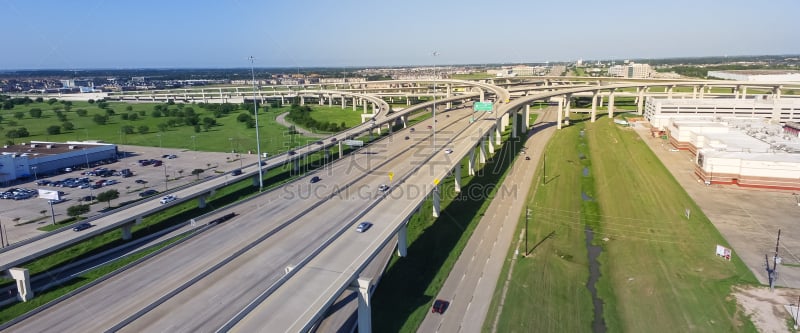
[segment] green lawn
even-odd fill
[[[757,283],[754,277],[736,255],[731,263],[721,260],[713,254],[714,245],[727,243],[636,133],[629,129],[618,127],[604,117],[595,123],[579,122],[556,133],[547,150],[547,185],[537,182],[535,194],[529,201],[533,211],[528,235],[534,244],[553,231],[556,235],[542,242],[528,258],[520,259],[515,266],[498,327],[500,332],[570,332],[591,330],[592,312],[591,298],[587,289],[588,263],[584,228],[589,225],[595,232],[594,244],[603,247],[599,258],[601,275],[597,285],[604,312],[604,320],[610,332],[755,332],[754,326],[736,307],[730,296],[731,285]],[[496,313],[490,312],[484,330],[490,330]],[[690,221],[683,216],[685,207],[692,210]],[[594,199],[585,202],[582,193]],[[493,303],[496,310],[498,292]],[[504,281],[499,281],[498,289],[502,288]]]
[[[47,127],[63,124],[55,115],[55,110],[64,110],[62,103],[58,102],[51,105],[47,103],[34,103],[27,105],[17,105],[11,110],[5,110],[1,112],[0,132],[6,140],[17,142],[41,141],[100,140],[111,143],[158,147],[178,148],[220,152],[234,150],[240,152],[256,150],[255,130],[236,120],[237,116],[242,113],[252,114],[253,110],[238,109],[215,120],[219,124],[206,131],[195,132],[193,126],[183,126],[169,127],[163,132],[159,132],[158,125],[167,121],[168,117],[152,117],[153,106],[165,103],[137,103],[109,102],[109,109],[114,110],[115,115],[110,116],[106,125],[98,125],[93,120],[94,115],[105,115],[107,111],[87,102],[73,102],[72,110],[64,112],[68,121],[74,124],[75,129],[58,135],[47,135]],[[286,128],[273,121],[277,115],[288,111],[288,106],[259,113],[259,129],[262,150],[272,154],[284,151],[291,147],[316,141],[299,135],[288,135]],[[6,137],[8,130],[25,127],[32,135],[24,138],[10,139]],[[212,113],[195,104],[186,104],[182,108],[192,108],[201,118],[208,117],[214,118]],[[28,111],[33,108],[38,108],[43,111],[41,118],[32,118]],[[122,120],[122,113],[132,114],[137,113],[139,120]],[[121,128],[127,125],[132,126],[137,133],[125,135]],[[142,134],[138,133],[139,126],[148,126],[149,132]],[[79,109],[87,110],[87,115],[82,117],[75,111]],[[18,120],[14,115],[18,112],[22,112],[24,117]],[[177,105],[169,105],[169,109],[178,109]]]

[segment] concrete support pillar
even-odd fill
[[[494,150],[494,145],[490,137],[487,137],[486,140],[489,155],[493,155],[495,151]]]
[[[447,84],[446,87],[446,97],[449,98],[452,96],[452,84]],[[447,109],[451,109],[452,107],[452,102],[448,101],[446,104]]]
[[[209,194],[205,194],[198,197],[198,208],[205,208],[207,203],[206,202],[208,195]]]
[[[16,282],[18,294],[18,299],[24,302],[26,302],[34,297],[34,294],[30,284],[30,279],[29,270],[25,268],[9,268],[9,274]]]
[[[368,102],[367,104],[366,100],[362,100],[363,108],[363,113],[365,113],[365,115],[368,111],[367,112],[368,106]]]
[[[741,99],[746,99],[747,90],[747,86],[743,86],[741,92]]]
[[[530,115],[530,106],[531,105],[527,104],[524,111],[523,116],[522,123],[523,127],[522,129],[523,133],[527,133],[528,130],[530,126],[530,119],[529,121]]]
[[[598,91],[594,91],[593,93],[592,100],[591,116],[590,120],[592,123],[596,121],[597,103],[596,104],[597,100]]]
[[[280,96],[281,100],[281,104],[282,106],[286,104],[285,101],[284,96],[282,93]]]
[[[568,126],[570,123],[571,102],[571,94],[567,94],[565,97],[565,108],[564,119],[563,123]]]
[[[704,99],[704,97],[706,89],[706,85],[701,85],[700,89],[699,96],[700,99]]]
[[[345,109],[346,107],[346,96],[343,95],[341,98],[341,109]]]
[[[357,102],[356,97],[353,97],[352,100],[352,110],[355,111],[357,110]]]
[[[672,99],[673,95],[673,91],[675,87],[674,85],[670,86],[669,86],[667,90],[668,99]]]
[[[300,168],[299,158],[297,158],[292,161],[293,169],[293,171],[296,173],[298,173]]]
[[[563,97],[559,98],[558,97],[557,116],[557,129],[561,129],[562,128],[563,116],[563,110],[564,98]]]
[[[405,96],[406,100],[406,106],[411,106],[411,101],[410,96]]]
[[[351,285],[350,289],[355,291],[358,296],[358,333],[372,333],[371,326],[371,279],[363,279],[359,278]]]
[[[508,127],[509,123],[509,114],[507,113],[501,116],[500,130],[502,131],[506,129]]]
[[[518,109],[509,110],[509,111],[511,119],[512,133],[512,138],[517,138],[518,135],[519,121]]]
[[[328,106],[331,107],[332,107],[334,97],[332,96],[334,95],[330,95],[328,99]]]
[[[487,157],[486,154],[486,148],[483,138],[479,144],[480,149],[479,154],[479,161],[481,164],[485,164],[486,162]]]
[[[300,105],[305,105],[305,100],[304,96],[300,95],[299,94],[300,101]]]
[[[441,207],[440,203],[441,199],[439,189],[439,185],[435,185],[432,194],[433,207],[432,208],[432,216],[438,218],[440,215],[440,207]]]
[[[732,87],[732,93],[734,97],[734,99],[739,99],[739,94],[741,87],[740,85],[735,85],[737,86]]]
[[[698,87],[699,86],[694,85],[693,88],[692,99],[697,99]]]
[[[321,107],[324,103],[324,96],[320,94],[319,96],[318,94],[318,103]]]
[[[339,158],[340,160],[343,156],[343,144],[341,140],[338,142],[339,154]]]
[[[782,86],[777,86],[773,87],[773,98],[776,99],[780,99],[781,97],[782,90]]]
[[[480,93],[479,100],[480,102],[484,102],[485,96],[483,89],[480,89]]]
[[[614,111],[615,89],[611,89],[610,91],[608,103],[608,108],[609,118],[612,119],[614,118]]]
[[[604,98],[602,94],[599,94],[598,97],[598,103],[600,108],[602,108],[604,104]]]
[[[457,194],[461,192],[461,162],[457,163],[456,164],[454,171],[454,179],[455,177],[454,184],[454,190]]]
[[[405,221],[401,226],[397,233],[398,239],[398,246],[397,251],[398,256],[403,257],[407,257],[407,225],[408,221]]]
[[[130,240],[132,237],[132,227],[134,224],[133,220],[130,222],[125,224],[120,228],[123,240]]]
[[[640,87],[640,88],[637,89],[638,96],[637,105],[637,112],[639,115],[643,115],[643,107],[644,95],[644,91],[645,89]]]
[[[470,153],[468,161],[468,175],[473,176],[475,175],[475,163],[476,147],[473,147],[470,151]]]
[[[496,146],[497,144],[498,146],[502,144],[502,129],[499,125],[501,124],[497,123],[499,124],[496,124],[494,134]],[[487,140],[490,141],[491,135],[491,131]]]
[[[407,128],[408,122],[408,116],[406,115],[404,116],[402,116],[398,119],[401,119],[403,127],[403,128]]]

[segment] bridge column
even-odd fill
[[[343,95],[341,99],[341,109],[345,109],[346,107],[346,96]]]
[[[487,159],[486,153],[486,149],[484,141],[484,139],[481,139],[479,145],[480,150],[479,153],[479,163],[484,164],[486,163],[486,157]]]
[[[494,145],[491,139],[491,134],[489,134],[489,135],[486,139],[488,150],[489,155],[493,155],[495,153],[494,149]]]
[[[484,102],[485,96],[483,89],[480,89],[480,93],[479,100],[480,102]]]
[[[408,221],[404,221],[397,233],[398,239],[397,252],[398,256],[403,257],[407,257],[407,227]]]
[[[318,96],[318,105],[321,106],[324,104],[324,95],[320,94]]]
[[[123,240],[128,240],[132,239],[132,226],[133,226],[135,222],[134,221],[130,221],[129,223],[123,224],[121,228],[120,228]]]
[[[411,100],[409,96],[405,96],[406,102],[406,106],[411,106]]]
[[[598,97],[598,103],[600,108],[602,108],[604,104],[604,98],[602,94],[599,94]]]
[[[527,133],[528,130],[530,126],[530,119],[529,121],[530,113],[530,104],[526,104],[524,113],[523,114],[523,119],[522,121],[523,127],[522,129],[523,133]]]
[[[352,100],[352,110],[355,111],[357,110],[357,102],[356,97],[353,97]]]
[[[457,163],[454,169],[454,179],[455,177],[454,186],[454,190],[457,194],[461,192],[461,162]]]
[[[205,194],[198,197],[198,208],[205,208],[207,203],[206,202],[208,195],[209,194]]]
[[[280,95],[281,101],[281,106],[284,106],[285,104],[285,99],[283,94]]]
[[[732,93],[734,97],[734,99],[739,99],[739,94],[741,87],[741,85],[737,85],[732,88]]]
[[[598,91],[594,91],[593,94],[592,99],[591,118],[590,122],[595,122],[596,118],[597,106],[597,99]]]
[[[339,141],[338,142],[339,154],[339,158],[340,160],[343,156],[343,144],[341,140]]]
[[[371,303],[370,299],[371,295],[371,279],[363,279],[359,278],[351,284],[349,289],[355,291],[358,296],[358,333],[371,333]]]
[[[672,99],[673,95],[673,91],[675,87],[675,85],[671,85],[673,86],[669,86],[667,90],[668,98],[668,99]]]
[[[643,115],[643,110],[644,92],[644,88],[639,87],[637,93],[638,93],[637,102],[637,112],[639,115]]]
[[[449,98],[452,96],[452,84],[447,84],[446,87],[446,97]],[[452,102],[450,101],[449,100],[446,104],[447,109],[451,109],[452,107]]]
[[[9,268],[9,274],[16,282],[18,294],[18,299],[25,302],[33,298],[34,294],[30,284],[30,279],[29,270],[25,268]]]
[[[362,100],[363,109],[363,113],[365,113],[366,115],[368,107],[368,102],[367,104],[366,100]]]
[[[432,192],[433,205],[432,212],[432,216],[438,218],[440,215],[440,202],[441,200],[439,190],[439,185],[435,185]]]
[[[773,87],[773,98],[776,99],[780,99],[781,97],[781,92],[782,86],[777,86]]]
[[[502,120],[499,127],[501,132],[507,128],[509,124],[509,115],[508,113],[501,115],[501,120]]]
[[[299,158],[297,158],[292,161],[293,166],[293,171],[296,173],[298,173],[300,168],[299,163]]]
[[[468,161],[468,175],[473,176],[475,175],[475,159],[476,147],[473,147],[470,151],[470,155]]]
[[[305,100],[304,96],[301,95],[299,96],[300,100],[300,105],[305,105]]]
[[[516,108],[512,110],[508,110],[511,116],[512,136],[512,138],[517,138],[518,134],[519,121],[517,108],[516,110]]]
[[[699,97],[700,99],[704,99],[704,97],[706,89],[706,85],[702,85],[700,86]]]
[[[741,99],[746,99],[747,90],[747,86],[743,86],[741,92],[741,96],[740,94]]]
[[[693,90],[692,95],[692,99],[697,99],[698,87],[697,85],[694,85],[692,86]]]
[[[557,116],[557,129],[561,129],[562,128],[563,116],[563,110],[564,98],[563,97],[559,98],[558,97]]]
[[[563,123],[568,126],[570,122],[571,102],[571,94],[567,94],[565,97],[565,114]]]
[[[498,146],[502,144],[502,129],[499,125],[501,124],[497,123],[499,124],[496,124],[494,134],[495,132],[495,142]],[[487,140],[487,141],[491,141],[491,131]]]
[[[613,120],[614,114],[614,108],[615,90],[617,89],[612,88],[610,91],[608,103],[608,108],[609,118]]]
[[[398,119],[401,119],[402,122],[403,128],[407,128],[408,120],[408,116],[406,115],[407,116],[402,116]]]

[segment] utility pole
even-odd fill
[[[526,208],[526,218],[525,223],[526,221],[525,228],[525,256],[527,256],[529,252],[528,249],[528,227],[531,210],[527,207]]]
[[[777,264],[780,236],[781,231],[779,228],[776,243],[775,251],[774,253],[772,266],[770,269],[770,264],[767,253],[765,254],[765,258],[770,288],[772,292],[774,289],[774,285],[777,278]]]
[[[542,185],[545,185],[546,183],[546,154],[547,153],[543,152],[543,170]]]

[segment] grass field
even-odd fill
[[[256,151],[255,130],[237,121],[236,117],[243,112],[252,115],[252,110],[239,109],[216,119],[218,125],[196,133],[192,126],[183,126],[169,127],[163,132],[159,132],[158,125],[167,121],[168,117],[153,117],[151,113],[155,105],[165,103],[135,103],[109,102],[109,109],[114,110],[115,115],[110,116],[106,125],[98,125],[93,120],[94,115],[105,115],[106,111],[99,108],[96,103],[74,102],[70,111],[64,111],[68,121],[74,124],[75,129],[56,135],[47,134],[47,127],[63,124],[55,115],[55,110],[64,110],[64,105],[58,102],[51,105],[45,102],[26,105],[17,105],[11,110],[5,110],[1,112],[0,132],[5,140],[9,140],[5,135],[9,130],[24,127],[31,133],[29,137],[13,139],[14,142],[28,142],[33,140],[61,142],[71,140],[100,140],[111,143],[158,147],[180,148],[192,150],[224,152],[234,150],[238,152]],[[289,111],[288,107],[271,108],[266,112],[259,112],[259,124],[262,150],[272,154],[285,151],[292,147],[316,141],[299,135],[288,135],[285,127],[278,124],[274,120],[277,115]],[[184,108],[191,108],[202,118],[215,116],[197,105],[187,104]],[[28,111],[36,107],[42,110],[42,118],[32,118]],[[122,114],[134,114],[140,117],[136,120],[123,120]],[[136,133],[125,134],[122,126],[133,126]],[[149,132],[142,134],[138,133],[139,126],[148,126]],[[78,116],[77,109],[86,109],[87,116]],[[13,116],[20,111],[24,117],[20,119]],[[312,106],[313,109],[330,109],[326,107]],[[176,105],[170,105],[169,109],[176,109]]]
[[[382,279],[381,284],[373,296],[373,331],[378,332],[415,332],[429,310],[434,296],[438,293],[480,219],[490,203],[490,199],[482,200],[465,195],[458,195],[452,191],[453,177],[442,180],[441,213],[439,219],[431,217],[432,205],[430,200],[425,202],[418,213],[413,216],[408,224],[407,237],[409,243],[408,256],[404,258],[394,257]],[[476,176],[462,175],[462,193],[470,193],[470,187],[481,188],[501,182],[510,163],[508,156],[516,156],[522,145],[507,142],[509,132],[505,132],[503,145]],[[462,171],[467,169],[465,158],[462,162]],[[494,197],[495,189],[486,198]]]
[[[598,294],[603,303],[603,318],[609,332],[755,332],[754,326],[737,308],[730,296],[731,285],[756,283],[755,278],[737,257],[731,263],[720,259],[713,252],[715,244],[727,245],[722,237],[666,169],[632,130],[617,127],[605,116],[595,123],[579,122],[556,133],[547,149],[547,184],[538,183],[529,201],[533,211],[528,235],[534,245],[553,231],[555,236],[545,240],[526,258],[520,259],[515,266],[498,326],[498,332],[574,332],[591,330],[593,317],[592,300],[587,288],[589,275],[585,227],[592,227],[595,235],[593,244],[601,246]],[[490,312],[484,328],[489,331],[497,313]],[[685,208],[691,209],[691,220],[684,216]],[[493,303],[496,310],[498,292]],[[505,282],[499,281],[498,290]]]

